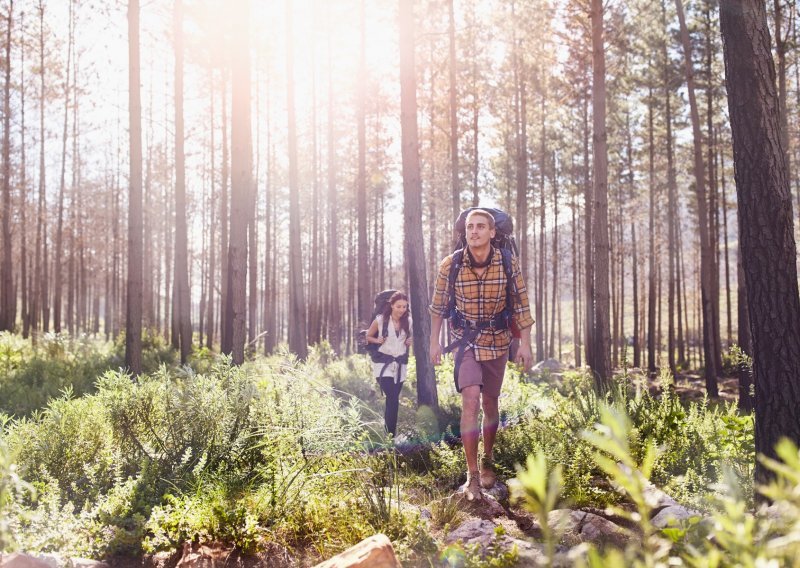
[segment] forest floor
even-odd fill
[[[706,395],[707,390],[703,376],[701,371],[690,371],[692,370],[677,374],[675,389],[678,396],[685,402],[694,402],[701,401]],[[739,385],[737,376],[718,377],[719,401],[728,402],[736,402],[738,398]],[[661,387],[654,380],[651,384],[651,393],[656,394]]]

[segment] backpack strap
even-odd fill
[[[506,306],[505,310],[508,312],[509,328],[514,311],[514,306],[516,302],[521,304],[521,300],[514,276],[513,271],[513,264],[511,251],[507,249],[500,249],[503,266],[506,276]]]
[[[391,317],[390,315],[390,318],[386,318],[382,316],[382,321],[383,319],[382,326],[382,336],[385,338],[389,337],[388,336],[388,328],[389,320]]]
[[[463,262],[464,248],[456,250],[453,254],[448,277],[448,297],[447,316],[451,321],[455,318],[457,314],[455,294],[455,283],[462,266],[463,266]]]

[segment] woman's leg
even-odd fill
[[[381,377],[379,380],[382,390],[386,396],[385,419],[385,424],[386,430],[394,436],[396,432],[399,408],[399,397],[403,384],[403,382],[395,383],[393,378],[389,377]]]

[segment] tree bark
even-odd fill
[[[125,360],[127,368],[135,377],[142,372],[142,257],[143,253],[142,170],[142,142],[139,39],[139,0],[129,0],[128,9],[129,63],[129,110],[130,178],[128,224],[127,312],[126,317],[126,343]]]
[[[365,0],[359,0],[360,43],[358,73],[357,116],[358,156],[358,175],[356,200],[357,204],[358,226],[357,279],[357,307],[359,324],[370,325],[373,303],[370,297],[369,245],[367,239],[366,157],[366,58]]]
[[[287,84],[289,169],[290,221],[290,233],[289,278],[290,311],[289,332],[289,346],[292,352],[302,359],[307,357],[307,338],[304,285],[303,278],[299,192],[296,125],[294,83],[294,51],[292,43],[292,32],[293,28],[291,8],[291,1],[287,0],[286,6],[287,14],[288,45],[287,50]],[[359,174],[359,200],[363,197],[365,207],[365,170],[362,163],[363,138],[360,138],[360,170],[364,175]],[[366,261],[366,256],[362,259],[360,253],[367,251],[360,246],[366,246],[366,224],[359,223],[359,261]],[[362,273],[359,269],[359,285],[366,285],[368,275],[366,268]],[[362,114],[359,127],[360,137],[363,136],[363,116]],[[359,294],[359,298],[363,300],[361,293],[367,291],[365,287]],[[362,35],[363,33],[363,0],[362,1]],[[361,209],[361,201],[359,201],[359,212]]]
[[[720,18],[724,49],[728,103],[732,129],[741,249],[752,338],[755,391],[755,451],[775,458],[775,446],[781,437],[787,437],[796,444],[800,444],[800,296],[798,289],[791,197],[786,156],[781,142],[779,101],[775,86],[775,72],[770,49],[771,44],[764,2],[755,0],[723,0],[720,4]],[[757,481],[765,482],[772,474],[758,461],[755,473]]]
[[[188,237],[186,213],[185,164],[184,141],[183,90],[183,7],[182,0],[175,0],[174,11],[175,55],[175,207],[175,215],[174,288],[176,297],[175,304],[178,313],[172,315],[176,319],[179,336],[181,364],[186,364],[191,351],[192,335],[188,256]]]
[[[338,219],[338,194],[336,180],[336,142],[334,124],[334,108],[333,69],[331,50],[331,35],[329,26],[328,43],[328,97],[327,120],[327,179],[328,201],[328,217],[329,225],[328,229],[329,281],[329,294],[328,333],[329,341],[335,353],[340,354],[342,345],[342,316],[340,302],[339,279],[339,263],[340,249]]]
[[[685,70],[694,144],[694,165],[695,189],[701,249],[701,294],[702,320],[706,389],[710,397],[715,398],[719,396],[718,390],[714,332],[713,287],[713,265],[712,249],[709,234],[709,219],[707,203],[705,166],[702,153],[702,139],[699,115],[695,92],[694,74],[690,39],[684,16],[682,0],[675,0],[681,32],[681,40],[684,52]]]
[[[231,187],[230,232],[228,258],[228,298],[226,302],[230,309],[231,329],[231,353],[233,365],[241,365],[244,361],[244,350],[246,338],[247,298],[247,235],[252,216],[253,190],[250,91],[251,93],[249,31],[250,1],[246,0],[239,3],[235,12],[235,33],[232,45],[232,94],[231,117]],[[299,246],[290,257],[300,257]],[[291,32],[286,36],[291,38]]]
[[[2,261],[2,280],[0,284],[0,331],[13,331],[16,321],[13,266],[12,261],[13,242],[11,228],[11,191],[10,138],[11,112],[10,108],[11,88],[11,53],[13,14],[13,0],[9,0],[8,8],[5,53],[6,64],[3,101],[3,135],[2,158],[3,162],[2,229],[3,256]]]
[[[455,29],[454,0],[448,0],[448,13],[449,79],[448,92],[449,96],[450,156],[450,167],[452,206],[452,218],[454,223],[460,213],[461,205],[459,179],[458,134],[457,104],[456,89],[456,71],[457,67]]]
[[[606,113],[605,56],[603,33],[603,10],[602,0],[591,0],[593,60],[592,104],[593,108],[593,235],[594,277],[594,343],[590,365],[598,388],[604,389],[610,386],[611,376],[610,353],[609,292],[608,187],[608,169]]]
[[[400,59],[401,115],[401,143],[404,198],[404,238],[410,285],[410,299],[413,322],[413,335],[417,380],[417,405],[430,407],[434,412],[438,412],[438,396],[434,373],[429,354],[430,320],[427,310],[428,300],[424,251],[424,240],[420,221],[422,212],[420,166],[419,161],[414,40],[414,0],[399,0]]]
[[[656,197],[654,124],[653,97],[651,89],[648,107],[648,153],[649,175],[649,220],[648,224],[649,244],[648,267],[648,293],[647,316],[647,343],[648,373],[652,375],[656,374],[656,265],[655,242],[655,201]]]

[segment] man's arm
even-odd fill
[[[430,359],[433,365],[437,365],[441,363],[442,346],[439,340],[443,319],[441,316],[431,313],[431,327],[430,344],[429,348],[430,352]]]
[[[447,312],[448,293],[447,286],[451,260],[451,257],[447,257],[441,262],[434,289],[433,297],[429,310],[431,317],[430,352],[430,359],[433,364],[437,365],[441,362],[442,348],[439,339],[443,320]]]
[[[525,371],[530,371],[532,364],[531,337],[531,327],[528,327],[520,331],[520,343],[515,360],[515,362],[523,366]]]

